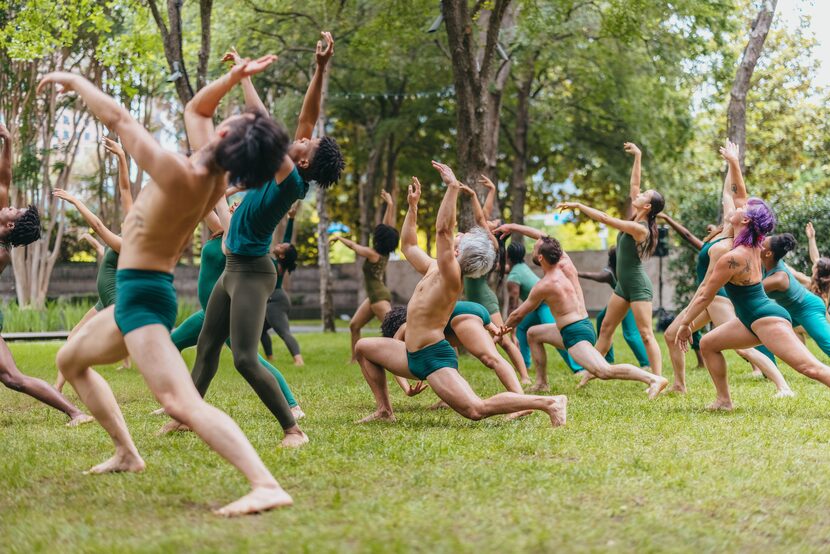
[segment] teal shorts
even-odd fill
[[[594,327],[589,318],[586,318],[572,323],[559,330],[561,334],[566,350],[580,342],[587,341],[592,345],[596,344],[597,338]]]
[[[125,336],[132,331],[145,326],[156,324],[161,324],[171,331],[175,324],[178,310],[176,292],[173,283],[173,275],[169,273],[151,270],[129,269],[119,269],[116,275],[116,285],[117,291],[114,316],[116,324],[121,332]]]
[[[450,367],[456,369],[458,368],[457,356],[455,351],[447,340],[440,341],[414,352],[407,351],[407,359],[410,372],[416,377],[421,380],[425,380],[429,375],[440,369]]]

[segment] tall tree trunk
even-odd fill
[[[373,140],[367,163],[367,169],[363,179],[359,181],[358,201],[359,205],[359,243],[367,245],[372,231],[375,212],[376,198],[378,191],[378,182],[380,177],[384,147],[384,143]],[[370,137],[374,135],[375,125],[367,132]]]
[[[751,79],[758,60],[762,52],[765,41],[771,26],[778,0],[764,0],[758,13],[753,21],[748,41],[742,55],[731,91],[727,112],[727,137],[739,146],[739,159],[742,172],[745,168],[746,124],[746,99],[751,83]]]
[[[317,243],[318,247],[318,261],[320,276],[320,298],[321,316],[324,332],[336,332],[334,318],[334,309],[331,288],[332,278],[329,257],[329,245],[327,229],[329,224],[329,220],[326,207],[326,190],[318,186],[317,195],[318,231]],[[325,72],[322,87],[320,115],[316,127],[318,136],[323,136],[325,127],[325,112],[323,106],[328,90],[328,78],[329,72]]]
[[[511,184],[511,221],[520,224],[524,224],[524,218],[527,187],[528,145],[530,96],[535,72],[531,69],[520,83],[516,93],[516,123],[514,131],[513,145],[515,150],[512,167]],[[514,233],[512,238],[516,240],[520,236]]]
[[[152,15],[161,34],[164,52],[171,74],[179,76],[174,81],[175,90],[183,108],[193,96],[194,92],[189,79],[183,53],[183,47],[181,11],[182,0],[167,0],[167,24],[164,20],[155,0],[148,0],[149,5]]]

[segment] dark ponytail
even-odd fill
[[[497,238],[498,246],[497,258],[498,272],[498,278],[497,287],[501,285],[505,274],[506,258],[506,249],[505,245],[506,241],[509,237],[509,234],[505,233]]]
[[[656,191],[652,191],[651,201],[650,199],[651,208],[647,218],[648,236],[645,242],[638,244],[638,251],[640,258],[644,260],[652,256],[657,247],[659,235],[656,219],[658,214],[663,210],[665,203],[664,199],[661,194]]]
[[[770,237],[770,249],[776,262],[782,259],[785,255],[796,247],[796,241],[794,236],[790,233],[784,233]]]

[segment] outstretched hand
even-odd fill
[[[234,66],[243,64],[244,60],[239,54],[235,47],[231,46],[230,50],[225,53],[222,58],[221,62],[233,62]]]
[[[447,165],[433,160],[431,165],[437,170],[438,170],[443,182],[448,186],[459,186],[459,183],[454,174],[453,170]]]
[[[459,182],[460,192],[461,192],[471,197],[475,197],[476,195],[475,191],[472,188],[465,184]]]
[[[487,176],[482,174],[479,177],[477,181],[479,184],[488,189],[495,190],[496,186]]]
[[[387,204],[391,206],[393,204],[393,200],[391,195],[387,191],[383,190],[380,193],[381,199]]]
[[[261,57],[255,60],[251,60],[243,59],[241,64],[235,65],[231,70],[232,75],[241,79],[248,77],[261,72],[278,59],[276,55],[270,54]]]
[[[417,207],[421,194],[421,186],[420,182],[417,177],[413,176],[412,181],[408,188],[407,200],[410,207]]]
[[[629,142],[624,142],[624,151],[629,154],[636,156],[641,156],[641,151],[639,147],[635,143]]]
[[[675,343],[684,353],[688,351],[690,347],[691,341],[692,331],[689,325],[682,325],[678,330],[676,336]]]
[[[408,389],[405,391],[408,397],[413,397],[419,394],[428,388],[429,388],[429,384],[423,381],[419,381],[415,384],[408,383],[409,385]]]
[[[45,75],[40,81],[36,90],[36,94],[41,94],[49,84],[54,84],[58,93],[66,93],[72,91],[75,83],[79,76],[69,72],[53,72]]]
[[[808,239],[815,239],[815,230],[813,226],[812,222],[808,222],[805,228],[806,236],[807,234]]]
[[[338,235],[334,235],[329,238],[329,244],[332,245],[340,240],[341,237]]]
[[[580,204],[576,202],[561,202],[557,204],[556,209],[561,211],[568,210],[574,210],[579,209]]]
[[[334,41],[330,32],[323,31],[321,34],[323,40],[317,42],[315,54],[316,54],[316,63],[320,66],[326,66],[328,62],[334,54]],[[323,45],[323,41],[325,41],[325,46]]]
[[[728,162],[733,162],[737,163],[739,160],[739,150],[738,145],[727,139],[724,146],[720,147],[719,151],[722,157]]]
[[[498,327],[496,331],[493,336],[499,338],[509,335],[512,332],[513,328],[511,327],[506,326],[502,325],[503,326]]]
[[[57,188],[53,190],[53,196],[69,202],[73,203],[77,200],[72,194],[65,190]]]
[[[123,149],[119,143],[107,137],[104,137],[103,144],[106,150],[118,156],[123,156],[125,154]]]
[[[495,235],[505,235],[510,234],[514,232],[516,228],[515,224],[507,223],[500,225],[491,232]]]

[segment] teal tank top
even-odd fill
[[[197,293],[200,304],[203,309],[206,309],[209,298],[215,285],[225,268],[226,258],[222,250],[222,234],[207,241],[202,250],[201,255],[201,261],[197,287]]]
[[[260,188],[248,190],[232,216],[225,243],[231,253],[243,256],[263,256],[268,254],[275,228],[295,201],[305,197],[309,186],[301,177],[296,167],[279,185],[272,179]]]
[[[791,308],[795,308],[803,302],[808,294],[807,289],[800,284],[786,267],[781,259],[773,268],[768,271],[764,269],[763,274],[764,278],[779,272],[783,272],[787,274],[789,281],[789,285],[786,291],[771,291],[767,292],[768,297],[774,300],[789,311]]]
[[[525,262],[513,266],[507,277],[508,282],[513,282],[518,284],[520,288],[519,296],[522,301],[526,300],[532,288],[540,279]]]
[[[730,237],[723,237],[717,240],[709,242],[704,242],[698,254],[696,269],[697,281],[698,286],[702,283],[704,279],[711,261],[709,251],[713,245]],[[715,293],[719,296],[727,296],[725,289],[721,288]]]

